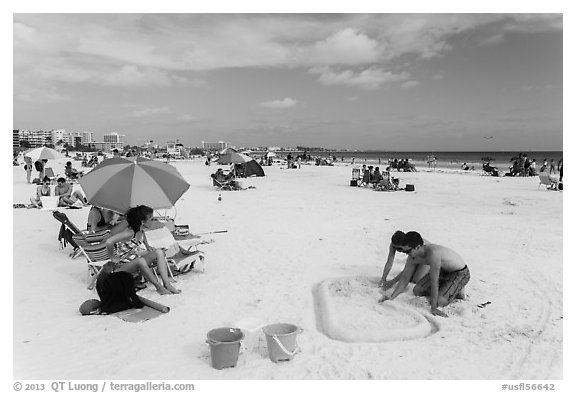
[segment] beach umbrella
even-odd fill
[[[41,147],[39,148],[35,148],[28,150],[23,155],[29,157],[33,160],[40,160],[44,159],[48,160],[53,159],[61,159],[66,158],[61,153],[51,148],[45,147]]]
[[[233,148],[229,147],[224,149],[219,152],[220,155],[226,155],[231,153],[235,153],[238,151]]]
[[[146,205],[154,209],[171,208],[190,186],[181,175],[176,168],[166,163],[141,157],[115,157],[105,160],[78,180],[83,189],[89,202],[94,205],[115,211],[122,214],[126,213],[129,208],[139,205]]]
[[[234,152],[229,152],[229,153],[222,155],[218,158],[217,162],[221,164],[228,164],[232,163],[237,164],[241,164],[246,163],[253,160],[254,159],[250,157],[240,153]]]
[[[273,152],[267,152],[266,155],[267,158],[272,157],[278,156],[277,155],[277,154]]]

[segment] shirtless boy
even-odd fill
[[[446,247],[435,244],[425,244],[419,233],[415,232],[407,232],[404,238],[403,245],[408,253],[409,257],[396,287],[391,295],[384,295],[379,302],[395,299],[406,288],[414,272],[419,266],[426,265],[430,267],[430,272],[417,282],[413,290],[414,296],[428,296],[431,307],[431,314],[446,317],[448,316],[437,307],[443,307],[459,298],[464,299],[464,288],[470,279],[470,272],[462,257],[454,251]]]
[[[396,252],[407,253],[407,247],[403,246],[405,233],[401,231],[396,231],[391,238],[388,255],[380,282],[379,281],[379,286],[386,290],[393,287],[400,279],[402,275],[401,271],[397,276],[390,280],[386,280],[390,272],[395,258]],[[415,269],[414,273],[410,279],[410,282],[416,283],[427,274],[429,270],[429,266],[425,265],[420,265]],[[428,240],[423,239],[425,245],[429,244]]]

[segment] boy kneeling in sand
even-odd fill
[[[414,296],[428,296],[431,307],[431,314],[446,317],[445,313],[439,310],[438,307],[443,307],[457,299],[464,299],[464,288],[470,279],[470,272],[462,257],[454,251],[446,247],[435,244],[425,244],[422,238],[418,232],[407,232],[404,237],[403,244],[409,256],[399,281],[391,296],[384,295],[379,302],[395,299],[405,289],[418,266],[425,265],[431,266],[429,272],[417,282],[413,290]]]

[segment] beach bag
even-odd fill
[[[350,186],[357,186],[358,184],[357,180],[350,180]]]
[[[133,275],[127,272],[117,272],[108,274],[102,273],[99,277],[96,286],[97,292],[100,298],[100,309],[102,314],[109,314],[133,308],[142,308],[144,305],[140,300],[136,294]]]
[[[415,191],[414,185],[410,184],[406,184],[405,189],[407,191]]]

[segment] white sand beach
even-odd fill
[[[222,192],[221,202],[209,176],[217,167],[198,160],[172,162],[191,186],[177,204],[176,224],[188,224],[193,234],[227,229],[227,233],[204,235],[215,243],[200,246],[207,256],[205,273],[193,272],[176,277],[180,295],[161,296],[150,288],[138,293],[170,307],[171,312],[137,325],[112,316],[81,316],[77,309],[84,300],[98,297],[96,291],[87,291],[85,258],[69,259],[70,247],[61,251],[57,238],[60,225],[49,211],[21,208],[13,210],[13,379],[34,379],[297,380],[329,379],[378,380],[394,379],[483,380],[554,380],[563,378],[563,229],[563,192],[538,189],[538,178],[493,178],[476,172],[444,171],[397,173],[402,185],[415,184],[415,192],[376,192],[368,188],[349,187],[352,166],[343,164],[328,168],[304,164],[300,170],[265,166],[266,177],[243,179],[242,184],[256,189]],[[427,300],[413,296],[412,285],[390,305],[379,305],[377,284],[386,259],[390,236],[397,230],[416,230],[431,242],[448,246],[463,256],[471,271],[466,300],[445,307],[448,318],[431,316]],[[263,325],[284,322],[303,328],[297,340],[301,350],[292,361],[275,364],[269,360],[262,334],[255,347],[241,353],[236,368],[212,369],[206,335],[211,329],[238,325],[244,319]],[[13,203],[27,203],[36,187],[26,183],[23,166],[13,168]],[[84,229],[89,208],[74,210],[61,209],[79,227]],[[392,274],[401,271],[406,256],[397,254]],[[340,284],[340,296],[323,287]]]

